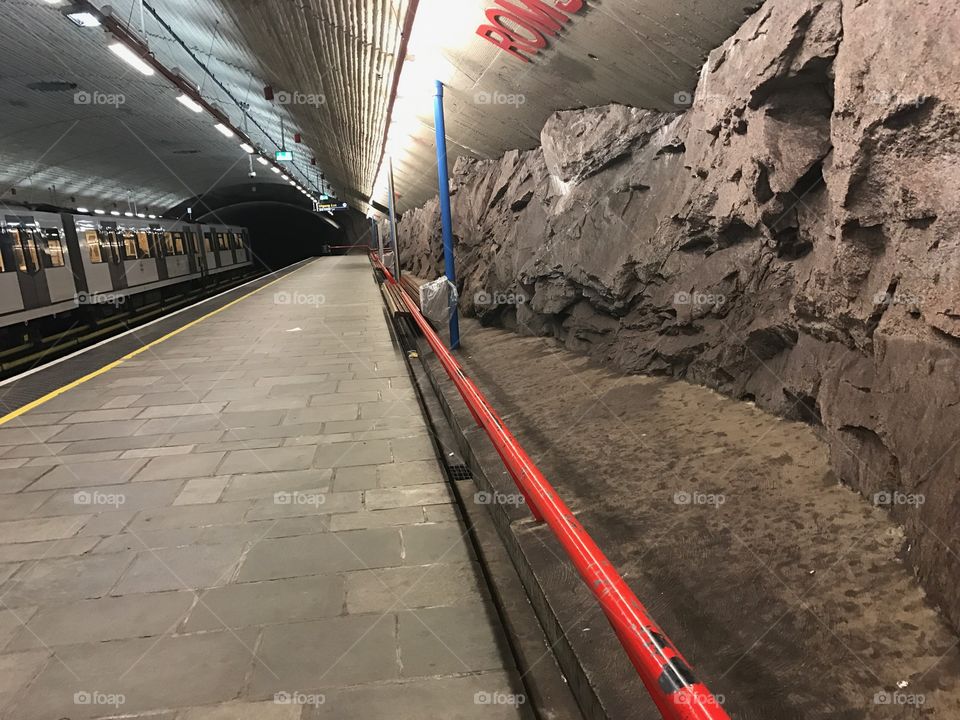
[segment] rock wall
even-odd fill
[[[703,384],[823,429],[838,477],[893,513],[911,541],[904,551],[930,594],[957,628],[960,624],[960,270],[960,80],[955,61],[960,32],[960,10],[951,0],[768,0],[733,37],[708,57],[690,110],[676,116],[616,105],[557,113],[545,124],[540,149],[508,153],[496,161],[460,161],[452,179],[457,258],[465,313],[524,333],[555,336],[570,348],[627,371],[664,374]],[[443,270],[437,202],[405,214],[398,228],[405,266],[416,275],[436,278]]]

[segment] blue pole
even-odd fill
[[[444,95],[444,87],[442,81],[435,81],[435,99],[434,103],[435,115],[436,141],[438,164],[439,195],[442,225],[446,277],[456,286],[456,280],[453,246],[451,206],[449,190],[449,182],[443,99]],[[450,349],[458,349],[460,342],[458,309],[454,307],[451,314],[450,323]]]
[[[389,161],[388,190],[389,196],[388,207],[390,220],[392,251],[393,249],[394,265],[393,272],[395,280],[400,281],[400,263],[398,242],[397,235],[397,227],[395,203],[395,193],[393,173],[392,156]]]

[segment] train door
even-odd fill
[[[153,251],[153,256],[157,270],[157,275],[159,280],[164,280],[168,279],[169,275],[167,268],[164,249],[163,231],[160,225],[156,224],[151,224],[147,231]]]
[[[237,254],[239,263],[244,263],[248,261],[250,257],[249,242],[249,237],[246,229],[241,228],[238,237],[238,249]]]
[[[226,228],[217,228],[215,232],[215,238],[217,251],[218,263],[218,267],[225,267],[231,264],[232,260],[231,254],[229,248],[229,242]]]
[[[190,229],[188,232],[189,245],[191,258],[191,272],[199,274],[203,278],[207,276],[206,260],[206,256],[202,246],[201,238],[202,234],[199,229]]]
[[[231,264],[235,265],[238,261],[237,254],[237,250],[239,238],[238,234],[234,230],[233,228],[229,228],[227,234],[231,260]]]
[[[38,246],[50,303],[58,303],[73,299],[76,293],[76,289],[65,240],[64,232],[58,221],[52,227],[50,222],[46,221],[46,226],[41,226],[37,231]]]
[[[109,266],[109,254],[103,241],[98,220],[76,215],[74,222],[85,287],[78,286],[78,291],[87,294],[96,294],[109,292],[112,288],[111,273]]]
[[[42,252],[40,245],[39,230],[36,226],[32,217],[20,216],[5,216],[5,235],[12,251],[13,267],[17,275],[17,282],[24,309],[32,309],[49,304],[49,292],[42,262]]]
[[[211,227],[207,227],[203,234],[205,258],[206,266],[208,270],[218,267],[215,243],[215,230]]]
[[[134,287],[157,281],[158,275],[156,264],[153,259],[149,239],[144,230],[133,226],[127,226],[119,229],[118,234],[123,261],[123,271],[128,287]]]
[[[100,236],[104,258],[108,266],[112,290],[119,290],[128,287],[123,256],[121,232],[116,222],[106,221],[100,223]]]

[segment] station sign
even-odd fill
[[[495,5],[486,11],[487,24],[480,25],[476,31],[479,36],[492,43],[516,59],[527,63],[549,44],[548,37],[559,37],[563,28],[571,20],[570,16],[584,8],[585,0],[497,0]]]
[[[317,205],[317,212],[334,211],[344,211],[348,209],[347,203],[321,203]]]

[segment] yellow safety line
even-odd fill
[[[0,426],[92,379],[101,375],[157,345],[246,299],[258,293],[276,283],[289,277],[311,264],[307,264],[270,282],[188,323],[102,367],[63,386],[5,415],[0,418]]]

